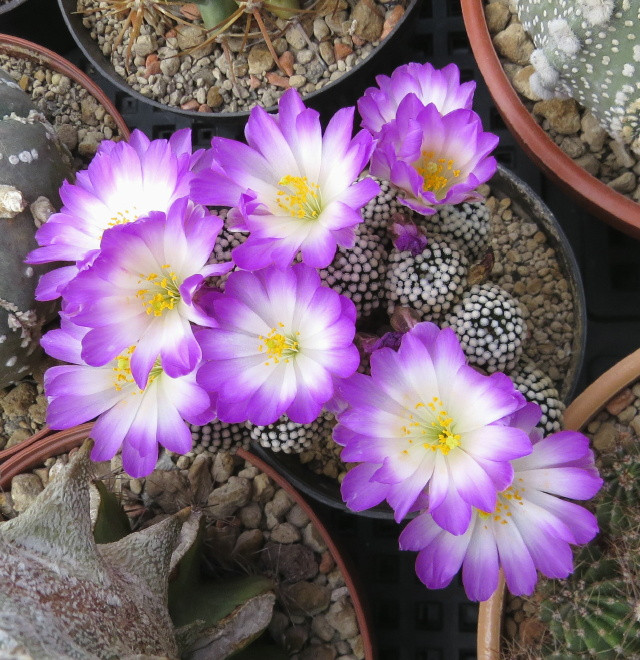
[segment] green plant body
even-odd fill
[[[636,153],[640,153],[640,17],[637,0],[516,0],[519,19],[533,40],[536,48],[531,55],[531,62],[535,70],[530,79],[531,89],[542,98],[571,97],[591,111],[605,129],[614,137],[627,143]]]

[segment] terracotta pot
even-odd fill
[[[573,196],[592,213],[618,229],[640,239],[640,205],[614,190],[579,166],[561,150],[538,124],[522,102],[505,74],[492,42],[484,15],[484,0],[461,0],[464,20],[469,40],[477,63],[502,118],[523,149],[542,170],[568,193]]]
[[[129,130],[124,120],[107,96],[95,82],[73,64],[53,51],[26,40],[16,37],[0,33],[0,52],[16,58],[28,59],[38,64],[44,65],[49,68],[66,76],[88,90],[113,118],[119,132],[127,140],[129,136]]]
[[[559,392],[560,399],[566,403],[573,397],[584,355],[586,340],[586,306],[580,273],[570,245],[555,217],[538,196],[522,180],[500,165],[498,171],[489,183],[494,195],[511,198],[513,211],[524,220],[534,221],[547,236],[549,245],[554,248],[560,267],[570,286],[570,290],[574,303],[575,316],[573,344],[571,348],[572,356]],[[294,486],[305,494],[327,505],[340,510],[348,511],[340,494],[340,488],[336,479],[317,474],[301,463],[298,456],[281,452],[275,452],[256,446],[255,451],[266,461],[286,477]],[[358,513],[367,517],[393,519],[393,513],[385,503]]]
[[[608,403],[613,397],[640,377],[640,348],[622,360],[602,375],[571,403],[564,415],[564,425],[566,429],[583,430],[589,423]],[[501,629],[504,612],[505,585],[501,575],[499,587],[490,599],[480,604],[478,624],[477,647],[477,660],[499,660],[500,656]]]
[[[372,85],[374,75],[381,73],[389,73],[394,66],[407,60],[409,53],[409,37],[415,25],[420,0],[408,0],[405,12],[392,31],[368,57],[336,80],[325,85],[322,89],[303,95],[304,101],[321,112],[334,112],[340,107],[353,104],[366,87]],[[77,0],[57,0],[68,28],[77,44],[84,54],[100,73],[118,88],[138,101],[163,111],[217,125],[223,130],[221,134],[242,132],[250,111],[204,113],[163,104],[141,94],[130,87],[122,76],[117,73],[110,59],[103,54],[98,42],[91,38],[89,31],[82,25],[82,15],[77,12]],[[270,112],[277,112],[277,105],[266,109]]]
[[[12,478],[16,475],[42,465],[46,458],[63,454],[80,445],[89,435],[93,424],[89,423],[66,430],[56,432],[46,428],[23,442],[7,450],[0,451],[0,489],[9,489]],[[343,577],[353,604],[363,644],[366,660],[376,660],[367,614],[359,595],[348,561],[341,553],[331,535],[306,501],[288,482],[261,459],[249,452],[241,450],[237,453],[242,459],[249,462],[263,472],[289,495],[292,501],[301,507],[321,535]]]

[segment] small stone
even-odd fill
[[[31,436],[31,434],[29,430],[21,428],[18,428],[10,434],[6,444],[7,449],[19,444]]]
[[[285,37],[287,42],[293,49],[297,51],[302,49],[307,46],[307,42],[304,36],[302,28],[299,27],[297,23],[292,23],[288,28],[285,33]]]
[[[394,29],[404,14],[405,10],[403,6],[399,4],[396,5],[386,14],[382,32],[379,38],[381,40],[385,39]],[[354,38],[354,44],[360,46],[364,44],[355,43],[357,42]]]
[[[593,447],[602,452],[615,450],[618,434],[617,430],[613,422],[608,422],[603,424],[593,437]]]
[[[600,164],[597,158],[593,154],[589,153],[580,157],[575,160],[576,164],[577,164],[584,169],[593,176],[597,176],[599,172],[600,168]]]
[[[13,186],[7,185],[0,185],[0,218],[14,218],[20,214],[27,206],[28,202],[20,190]]]
[[[172,77],[177,74],[180,68],[180,62],[179,57],[175,56],[173,57],[169,57],[160,61],[160,65],[161,71],[165,76]]]
[[[537,648],[542,640],[546,630],[545,624],[536,617],[524,619],[520,624],[519,633],[520,639],[524,647],[529,648]]]
[[[289,78],[289,83],[290,87],[297,89],[303,86],[306,82],[306,78],[301,75],[294,75]]]
[[[283,635],[283,644],[286,650],[290,654],[298,653],[304,646],[308,639],[308,632],[305,626],[299,625],[295,625],[286,630]]]
[[[537,102],[533,107],[533,114],[541,116],[547,119],[552,130],[564,135],[570,135],[579,132],[581,125],[579,110],[576,102],[572,99],[558,99],[557,98]]]
[[[205,513],[217,519],[226,518],[234,514],[238,509],[249,502],[251,495],[252,486],[250,480],[232,476],[228,480],[224,485],[212,491],[207,500],[207,506]]]
[[[616,159],[617,166],[621,169],[631,169],[636,163],[635,159],[631,157],[625,144],[616,140],[610,140],[610,148]]]
[[[199,7],[194,3],[186,3],[181,6],[179,10],[181,14],[190,20],[195,20],[200,19],[201,15]]]
[[[611,415],[616,416],[620,413],[632,403],[635,397],[631,389],[625,388],[609,401],[605,408]]]
[[[312,645],[306,648],[299,656],[299,660],[335,660],[337,654],[333,646],[322,644],[324,645]]]
[[[328,621],[326,615],[322,614],[319,614],[312,618],[311,627],[312,633],[318,637],[321,641],[328,642],[332,640],[335,633],[335,629]]]
[[[292,508],[288,512],[286,516],[287,521],[299,528],[304,528],[310,520],[307,515],[300,505],[294,504]]]
[[[155,501],[165,513],[175,513],[188,504],[184,498],[184,494],[189,492],[189,482],[186,474],[179,470],[156,470],[145,480],[145,489],[143,500],[146,504],[150,499]]]
[[[628,171],[606,184],[612,189],[622,193],[629,193],[635,190],[636,184],[636,176],[632,171]]]
[[[277,525],[271,532],[271,540],[278,543],[289,544],[299,541],[301,537],[299,530],[294,526],[288,522],[284,522]]]
[[[535,47],[520,23],[511,23],[507,28],[493,37],[493,43],[499,54],[518,64],[525,65],[529,64],[529,58]]]
[[[330,31],[325,21],[322,17],[317,17],[313,23],[313,32],[315,39],[319,42],[321,42],[330,35]]]
[[[154,35],[140,35],[136,40],[133,46],[132,50],[135,56],[141,57],[145,58],[157,49],[157,42]]]
[[[266,45],[262,44],[257,44],[251,48],[248,54],[248,65],[250,74],[258,75],[262,75],[274,68],[275,63],[271,54]]]
[[[288,78],[285,78],[279,75],[274,72],[269,72],[266,76],[268,82],[276,87],[280,87],[286,89],[290,87]]]
[[[511,16],[508,6],[499,2],[493,2],[485,5],[485,16],[488,28],[491,35],[494,35],[500,32],[506,28]]]
[[[318,529],[310,522],[305,528],[303,534],[304,542],[315,551],[319,553],[324,552],[327,548],[324,540]]]
[[[280,575],[285,582],[293,583],[314,578],[318,573],[318,566],[315,560],[314,552],[306,546],[299,543],[289,544],[276,543],[273,538],[266,544],[261,555],[261,560],[264,566],[274,573]]]
[[[226,452],[218,452],[215,456],[211,472],[212,477],[215,483],[220,484],[226,483],[233,473],[234,467],[234,459],[232,455]]]
[[[280,520],[288,512],[292,505],[292,502],[288,494],[282,489],[278,489],[275,494],[272,501],[265,507],[265,511],[268,510]]]
[[[264,542],[264,536],[262,531],[258,529],[250,529],[244,531],[239,535],[232,552],[232,555],[237,556],[241,556],[247,558],[251,558],[255,555],[262,549]]]
[[[351,15],[351,20],[355,22],[354,34],[358,36],[362,39],[370,42],[378,40],[382,33],[384,22],[384,18],[370,0],[359,0],[353,9]]]
[[[596,117],[590,111],[585,111],[581,120],[581,139],[588,144],[589,147],[592,152],[597,152],[601,151],[608,136],[606,131],[602,127]]]
[[[354,51],[348,46],[340,42],[334,43],[334,51],[336,60],[343,60]]]
[[[188,479],[190,486],[192,499],[196,503],[205,502],[213,487],[213,480],[211,476],[211,466],[212,462],[210,457],[204,454],[201,454],[196,456],[188,471]]]
[[[255,477],[252,483],[253,487],[252,500],[255,502],[265,503],[270,501],[274,494],[275,490],[274,486],[271,483],[267,475],[262,473]]]
[[[334,568],[335,564],[333,557],[329,551],[327,551],[322,553],[321,560],[319,566],[319,572],[323,574],[327,574]]]
[[[633,429],[638,437],[640,437],[640,415],[638,415],[634,417],[634,418],[630,423],[630,425]]]
[[[180,105],[181,109],[186,110],[196,111],[198,109],[199,105],[198,101],[194,99],[192,99]]]
[[[215,86],[211,86],[207,92],[206,99],[206,103],[210,108],[214,109],[219,107],[223,104],[224,100],[220,92],[219,87]]]
[[[262,519],[262,510],[259,504],[255,502],[252,502],[242,508],[238,514],[241,522],[245,528],[253,529],[259,527]]]
[[[294,63],[295,61],[293,53],[289,50],[287,50],[279,57],[281,69],[290,77],[294,75]],[[289,82],[291,83],[291,79]]]
[[[78,143],[78,128],[69,124],[61,124],[54,127],[57,135],[64,145],[71,151],[75,150]]]
[[[39,494],[44,488],[41,480],[37,475],[30,473],[16,475],[12,480],[11,487],[11,496],[13,503],[13,507],[17,513],[21,513],[27,510]]]
[[[327,65],[332,65],[335,61],[335,52],[332,43],[328,41],[323,41],[325,42],[320,43],[319,48],[320,55]]]
[[[281,590],[283,603],[289,608],[292,614],[297,614],[309,616],[313,616],[326,610],[330,603],[330,590],[326,587],[310,582],[303,581],[288,585],[283,585]]]
[[[92,158],[96,153],[99,145],[99,141],[98,141],[93,133],[88,133],[82,140],[78,145],[77,150],[80,156],[86,159]]]
[[[98,101],[92,96],[88,96],[82,100],[80,104],[82,122],[89,126],[96,126],[98,123],[95,114],[98,107]]]
[[[177,44],[179,51],[190,51],[190,55],[195,59],[208,56],[213,50],[213,42],[203,45],[207,38],[206,32],[202,28],[195,25],[179,25],[176,29]]]

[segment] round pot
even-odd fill
[[[640,239],[640,205],[614,190],[579,166],[559,148],[538,124],[522,102],[505,74],[492,42],[484,14],[484,0],[461,0],[465,26],[475,59],[497,107],[504,121],[523,149],[546,175],[579,201],[587,210],[618,229]]]
[[[47,458],[65,453],[81,445],[90,434],[92,424],[88,423],[63,431],[53,431],[46,428],[23,442],[7,450],[0,451],[0,489],[9,489],[12,478],[16,475],[39,466]],[[343,577],[353,604],[363,645],[366,660],[375,660],[376,657],[366,611],[358,591],[348,559],[342,555],[331,535],[310,506],[289,482],[258,457],[247,451],[239,450],[238,455],[244,460],[249,462],[265,474],[287,493],[291,500],[302,509],[319,532]]]
[[[511,198],[513,211],[524,219],[535,221],[547,237],[548,243],[554,249],[563,272],[570,285],[571,294],[574,302],[575,318],[574,335],[571,360],[562,386],[559,391],[560,399],[566,403],[573,397],[582,364],[586,342],[586,306],[580,272],[570,245],[555,217],[538,196],[533,192],[529,186],[504,167],[500,166],[497,172],[489,183],[494,196]],[[300,462],[298,456],[271,452],[254,444],[254,450],[267,462],[283,474],[298,489],[307,495],[327,505],[340,510],[349,511],[340,496],[340,488],[336,480],[313,472]],[[391,519],[393,515],[391,509],[385,504],[359,513],[369,517]]]
[[[129,130],[124,120],[107,96],[95,82],[73,64],[53,51],[26,40],[5,34],[0,34],[0,53],[4,53],[16,58],[28,59],[34,62],[45,66],[66,76],[88,90],[112,117],[119,131],[123,137],[128,138]]]
[[[405,52],[408,52],[409,37],[414,27],[420,0],[409,0],[405,12],[391,33],[386,37],[369,57],[336,80],[326,85],[321,89],[304,96],[303,101],[321,112],[334,112],[340,107],[354,104],[356,100],[372,82],[375,74],[390,72],[396,64],[406,61]],[[223,134],[241,134],[250,111],[204,113],[167,105],[146,97],[130,87],[116,71],[109,58],[103,54],[97,42],[91,38],[89,31],[82,25],[82,15],[76,12],[77,0],[57,0],[65,21],[75,41],[84,54],[100,73],[118,88],[135,99],[156,109],[177,114],[186,118],[195,119],[219,126]],[[270,112],[277,111],[277,105],[266,109]],[[389,46],[393,41],[393,49]]]
[[[564,428],[574,430],[584,430],[591,420],[622,390],[640,377],[640,348],[616,364],[585,389],[568,407],[564,415]],[[502,575],[498,587],[488,601],[480,603],[479,612],[477,640],[477,660],[500,660],[501,631],[504,614],[505,585]]]

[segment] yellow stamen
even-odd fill
[[[278,322],[278,327],[272,328],[266,337],[261,335],[257,338],[262,342],[258,346],[259,352],[265,352],[268,360],[273,359],[273,364],[278,364],[283,357],[285,362],[289,362],[289,358],[296,354],[299,350],[299,342],[278,331],[284,327],[284,324]],[[271,362],[267,361],[264,365],[269,366]],[[297,337],[300,333],[295,333]]]
[[[423,448],[432,451],[439,451],[445,455],[461,444],[461,435],[454,432],[454,419],[444,410],[441,398],[434,397],[427,403],[420,402],[415,405],[415,410],[424,411],[425,417],[421,416],[416,420],[413,415],[408,416],[412,421],[401,427],[401,431],[411,444],[413,439],[420,438]]]
[[[161,316],[167,309],[172,310],[181,298],[176,273],[172,271],[166,272],[170,265],[162,265],[162,274],[152,273],[145,275],[140,275],[139,284],[148,283],[152,285],[147,288],[142,287],[137,291],[136,296],[141,299],[143,305],[146,309],[147,315]]]
[[[280,208],[292,217],[307,220],[313,220],[317,219],[321,212],[321,201],[319,195],[319,186],[315,183],[310,183],[306,177],[287,175],[280,179],[278,183],[280,190],[278,190],[276,202]]]
[[[452,183],[454,179],[460,177],[461,169],[454,169],[454,161],[451,159],[439,158],[435,159],[432,151],[423,151],[420,160],[415,164],[416,170],[423,179],[423,190],[432,192],[436,194],[442,193],[443,196]]]
[[[127,385],[135,382],[131,372],[130,363],[131,358],[136,346],[131,346],[115,358],[116,364],[112,369],[114,373],[114,387],[117,391],[121,391]],[[151,370],[147,382],[147,386],[151,384],[163,371],[158,358]],[[133,394],[144,392],[138,388],[130,392]]]

